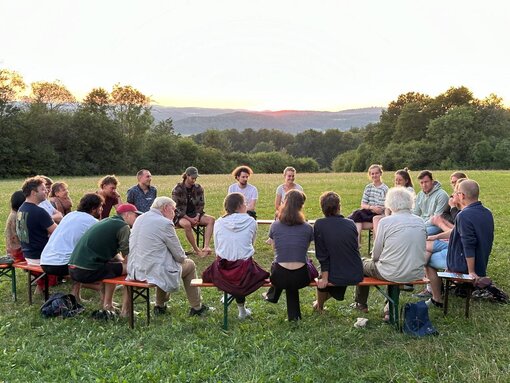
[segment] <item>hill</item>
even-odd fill
[[[231,109],[197,108],[179,108],[159,106],[155,105],[152,109],[154,118],[158,121],[172,117],[176,132],[186,135],[197,134],[209,129],[225,130],[230,129],[244,130],[250,128],[254,130],[267,129],[275,129],[294,134],[310,129],[322,131],[330,129],[338,129],[344,131],[354,127],[363,127],[370,123],[378,122],[382,108],[378,107],[345,110],[336,112],[312,111],[251,111]]]

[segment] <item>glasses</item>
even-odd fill
[[[460,194],[465,195],[465,193],[458,191],[456,193],[455,191],[453,195],[459,195]]]

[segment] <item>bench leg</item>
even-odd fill
[[[470,298],[471,299],[472,294],[473,290],[473,286],[471,285],[470,284],[468,288],[467,286],[467,293],[465,311],[465,317],[469,319]]]
[[[126,286],[128,295],[129,303],[130,301],[129,320],[129,327],[134,330],[134,290],[132,286]]]
[[[444,316],[446,316],[448,311],[449,291],[450,289],[450,283],[451,283],[449,279],[446,279],[445,284],[444,295],[443,312]]]
[[[29,271],[27,271],[27,276],[28,276],[27,280],[28,286],[28,297],[29,305],[32,305],[33,301],[32,296],[32,281],[33,283],[32,273]]]
[[[223,307],[224,311],[223,328],[226,332],[228,329],[228,308],[234,299],[234,297],[229,295],[227,292],[224,292]]]
[[[389,323],[393,325],[398,329],[400,329],[399,318],[399,301],[400,289],[398,285],[387,285],[387,293],[379,286],[376,285],[375,288],[388,300],[390,319]]]
[[[11,270],[11,276],[12,292],[13,300],[16,301],[17,301],[16,280],[16,270],[17,269],[13,268]]]

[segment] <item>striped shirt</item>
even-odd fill
[[[385,197],[388,190],[388,186],[383,183],[379,186],[375,186],[373,183],[366,185],[361,202],[361,204],[366,204],[374,206],[380,206],[384,207]]]

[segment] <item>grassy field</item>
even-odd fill
[[[441,336],[415,340],[382,323],[383,298],[373,290],[370,296],[370,313],[363,315],[370,320],[365,330],[352,327],[359,314],[348,307],[353,300],[354,288],[349,288],[344,302],[331,301],[326,305],[327,311],[323,316],[312,312],[313,289],[303,289],[301,295],[303,320],[296,324],[287,322],[284,296],[278,305],[266,304],[258,291],[247,298],[247,306],[253,309],[253,319],[242,322],[237,321],[235,306],[230,309],[230,330],[224,333],[220,328],[222,317],[219,292],[212,289],[202,290],[204,302],[217,309],[204,318],[189,318],[187,301],[181,291],[171,297],[169,315],[154,318],[149,327],[145,326],[143,315],[139,317],[134,330],[129,329],[126,321],[103,322],[91,319],[90,314],[98,305],[97,296],[91,291],[84,291],[85,298],[91,299],[84,314],[74,319],[42,319],[39,314],[40,297],[32,307],[27,304],[25,277],[18,271],[18,303],[11,302],[9,281],[0,281],[0,381],[13,382],[93,381],[98,382],[172,381],[189,382],[469,382],[477,381],[504,382],[510,381],[510,314],[507,306],[477,301],[473,302],[469,320],[463,317],[463,300],[452,298],[449,315],[445,318],[439,310],[431,309],[430,316]],[[507,191],[510,187],[510,171],[473,171],[468,174],[482,185],[481,199],[494,213],[496,224],[496,235],[488,273],[502,289],[509,292],[510,208]],[[321,217],[318,200],[322,191],[333,190],[341,194],[343,211],[346,215],[359,206],[363,186],[368,182],[365,174],[298,174],[297,180],[303,187],[308,198],[304,208],[308,219]],[[221,215],[223,198],[232,179],[226,175],[203,175],[198,180],[206,189],[206,212],[217,217]],[[251,180],[259,189],[258,218],[273,218],[275,189],[283,181],[280,175],[257,174]],[[97,177],[87,178],[66,178],[75,206],[84,192],[96,190]],[[0,221],[4,223],[8,212],[8,200],[12,192],[20,187],[22,180],[0,181]],[[261,227],[258,234],[256,260],[267,269],[272,261],[271,248],[263,242],[267,239],[267,228]],[[153,184],[158,187],[159,195],[170,195],[172,187],[180,180],[180,176],[154,176]],[[136,182],[134,177],[120,177],[122,196]],[[448,172],[433,172],[449,193]],[[211,262],[211,258],[196,261],[199,273]],[[411,294],[402,292],[401,302],[415,301]],[[68,291],[70,287],[64,284],[52,290]],[[388,173],[386,179],[388,185],[392,184],[392,176]],[[5,249],[3,237],[0,244]]]

